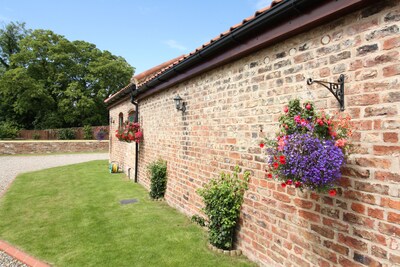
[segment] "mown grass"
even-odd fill
[[[196,225],[192,224],[189,219],[164,203],[151,201],[146,190],[139,185],[126,180],[122,174],[108,174],[106,161],[95,161],[91,162],[54,168],[25,174],[18,176],[9,190],[0,200],[0,238],[13,244],[41,259],[57,266],[218,266],[255,266],[243,258],[234,258],[214,253],[207,248],[206,233]],[[134,204],[120,205],[119,200],[135,198],[140,201]]]

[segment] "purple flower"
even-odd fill
[[[323,191],[335,185],[341,176],[340,168],[345,164],[343,151],[336,146],[332,140],[322,140],[308,133],[296,133],[288,135],[282,152],[273,147],[266,149],[269,156],[269,165],[273,165],[280,156],[285,156],[287,164],[282,164],[274,171],[283,181],[289,179],[300,182],[306,187],[312,190]]]

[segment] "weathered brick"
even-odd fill
[[[373,184],[365,182],[361,182],[357,181],[356,180],[354,188],[357,190],[371,193],[375,193],[383,195],[387,195],[389,191],[389,186],[385,185],[377,184]]]
[[[349,254],[349,248],[333,242],[328,240],[325,240],[324,242],[324,246],[334,251],[346,256]]]
[[[399,213],[389,212],[388,213],[388,222],[391,222],[396,224],[400,224],[400,215]]]
[[[297,198],[295,199],[294,200],[294,204],[299,207],[301,208],[310,209],[312,208],[314,204],[312,203],[314,202],[302,199]]]
[[[399,32],[399,27],[396,25],[390,25],[392,26],[387,26],[381,29],[375,30],[371,32],[372,33],[366,35],[366,40],[369,41],[375,39],[383,38],[383,37],[396,34]]]
[[[333,239],[334,235],[334,231],[328,228],[319,226],[312,223],[310,228],[313,232],[314,231],[327,238]]]
[[[367,240],[385,246],[387,245],[386,238],[386,237],[380,234],[377,234],[373,232],[357,228],[358,227],[354,227],[353,232],[354,236]]]
[[[305,219],[310,220],[310,221],[319,223],[321,220],[321,219],[320,215],[319,215],[315,213],[310,212],[302,210],[299,210],[298,212],[299,216]]]
[[[388,107],[382,106],[375,106],[373,107],[366,107],[364,111],[365,111],[365,117],[380,116],[390,116],[397,115],[397,108],[394,106],[386,106]]]
[[[387,50],[398,47],[400,46],[400,37],[395,37],[388,39],[384,41],[383,45],[383,49],[386,50]]]
[[[379,224],[379,228],[378,228],[381,233],[391,236],[396,236],[398,239],[400,236],[400,227],[393,225],[381,222]]]
[[[374,175],[376,180],[384,181],[385,182],[389,182],[400,183],[400,174],[396,173],[386,172],[380,171],[376,171]]]
[[[399,134],[395,132],[385,132],[387,133],[383,133],[383,136],[384,142],[393,143],[397,143],[399,140],[398,136]]]
[[[383,76],[385,77],[389,77],[393,76],[398,75],[400,74],[400,64],[397,64],[389,66],[383,68]]]
[[[323,225],[331,227],[339,231],[345,232],[347,233],[349,228],[348,224],[343,223],[337,220],[332,219],[328,218],[323,218]]]
[[[395,51],[392,51],[386,54],[380,55],[370,59],[366,59],[363,65],[363,66],[367,68],[376,66],[376,65],[388,63],[396,62],[399,56],[399,52]]]
[[[374,244],[371,248],[372,254],[373,256],[384,259],[387,259],[388,253],[388,251],[382,248],[375,245]]]
[[[398,255],[390,254],[389,258],[390,262],[396,264],[400,264],[400,256]]]
[[[384,207],[388,207],[393,209],[400,210],[400,200],[396,200],[388,198],[382,197],[381,199],[380,206]]]
[[[380,263],[371,258],[366,255],[361,254],[357,252],[355,252],[353,258],[356,261],[368,266],[378,267],[379,266],[383,266]]]
[[[307,52],[300,54],[294,57],[294,62],[297,64],[305,62],[313,59],[314,57],[312,53],[310,52]]]
[[[351,261],[346,258],[342,257],[340,257],[339,260],[340,266],[353,267],[365,267],[365,265],[361,265],[361,264]]]
[[[338,236],[338,241],[343,243],[350,247],[351,248],[364,252],[367,252],[368,248],[367,243],[349,236],[339,233]]]
[[[366,209],[365,205],[358,203],[352,203],[351,208],[354,211],[361,214],[364,214]]]
[[[343,213],[343,219],[346,223],[347,222],[354,224],[362,225],[369,228],[373,228],[374,222],[372,219],[359,215],[358,215],[351,213]]]
[[[347,198],[355,200],[364,202],[370,204],[376,204],[377,200],[373,195],[367,194],[361,192],[350,190],[348,190],[344,192],[344,197]]]
[[[365,45],[358,48],[357,49],[357,56],[363,56],[367,54],[372,53],[378,50],[378,46],[377,44],[373,44],[371,45]]]
[[[380,209],[370,208],[368,208],[368,216],[375,218],[380,219],[382,220],[384,216],[384,211]]]
[[[373,151],[375,155],[389,155],[394,154],[400,152],[400,146],[380,146],[376,145],[374,146],[373,147]]]
[[[291,198],[285,194],[277,192],[273,192],[273,197],[278,200],[286,203],[290,203],[291,202]]]
[[[298,235],[294,233],[291,233],[290,236],[290,240],[297,245],[305,249],[309,249],[310,246],[308,242]]]
[[[330,63],[330,64],[334,64],[342,60],[343,60],[347,59],[351,57],[351,52],[349,51],[346,51],[342,52],[336,55],[332,55],[329,57]]]
[[[324,249],[323,248],[314,246],[313,248],[313,252],[318,255],[319,255],[325,259],[326,259],[334,263],[337,263],[337,258],[336,253],[334,253],[328,250]]]
[[[376,158],[356,158],[355,162],[356,162],[357,165],[364,167],[371,167],[385,169],[389,169],[391,166],[391,161],[386,159]]]
[[[291,61],[289,59],[287,60],[283,60],[278,62],[274,64],[274,69],[279,69],[286,66],[291,65]]]
[[[338,219],[339,217],[340,211],[337,209],[330,207],[323,207],[320,212],[321,212],[321,214],[325,215],[332,218]]]

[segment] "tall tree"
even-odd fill
[[[98,50],[95,45],[82,41],[71,42],[64,37],[47,30],[35,30],[19,42],[19,51],[10,57],[8,69],[0,80],[0,92],[7,100],[8,106],[3,104],[3,110],[13,111],[17,123],[25,128],[34,128],[38,129],[49,128],[82,126],[86,124],[97,125],[104,125],[108,123],[107,110],[103,102],[108,95],[114,93],[128,83],[133,73],[133,68],[121,57],[114,56],[110,52]]]
[[[3,29],[0,29],[0,74],[5,70],[9,68],[11,54],[12,55],[16,53],[19,52],[19,41],[26,37],[31,31],[25,28],[25,23],[13,22],[8,23]]]

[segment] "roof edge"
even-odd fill
[[[256,49],[260,49],[269,45],[272,41],[285,39],[297,34],[307,28],[315,27],[316,23],[325,22],[332,17],[348,13],[368,4],[372,0],[355,0],[339,1],[331,0],[325,1],[305,0],[287,0],[276,4],[270,8],[258,14],[251,20],[244,22],[244,24],[236,28],[232,27],[230,32],[226,34],[221,34],[220,38],[191,53],[185,58],[174,64],[169,68],[163,72],[157,74],[147,81],[139,85],[137,89],[132,94],[136,99],[141,99],[196,75],[203,72],[216,67],[236,58],[250,53]],[[269,36],[264,36],[263,40],[248,39],[261,34],[256,29],[264,29],[270,25],[274,25],[274,27],[266,29],[273,33]],[[284,31],[278,34],[276,29],[281,27],[289,29],[291,31]],[[311,17],[308,19],[303,19],[303,25],[296,22],[296,18],[302,18]],[[291,18],[291,21],[282,21],[283,18]],[[241,48],[235,50],[235,46]],[[198,66],[203,63],[202,67]]]

